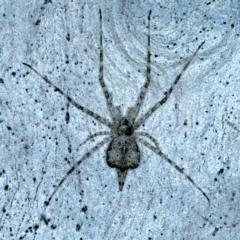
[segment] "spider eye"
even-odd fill
[[[118,134],[120,135],[131,136],[133,134],[134,130],[133,126],[132,125],[126,118],[122,118],[118,126]]]
[[[133,133],[133,126],[128,126],[126,130],[126,134],[124,135],[131,136]]]

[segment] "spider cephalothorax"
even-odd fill
[[[132,135],[134,131],[134,127],[133,126],[126,118],[122,118],[117,128],[117,132],[121,137],[121,135],[126,136],[130,136]]]
[[[139,93],[135,106],[128,110],[127,117],[123,117],[119,107],[114,107],[113,103],[103,78],[103,58],[102,23],[102,17],[101,10],[99,10],[100,20],[100,38],[99,71],[98,79],[103,91],[112,120],[110,121],[104,117],[97,114],[87,108],[82,106],[79,104],[31,66],[30,64],[22,63],[27,66],[40,76],[45,82],[49,84],[69,102],[75,107],[98,121],[108,127],[111,131],[103,131],[97,132],[91,135],[83,142],[79,145],[81,146],[95,137],[109,135],[105,139],[99,142],[80,158],[68,171],[54,190],[46,203],[48,205],[59,188],[67,178],[84,160],[88,158],[102,146],[109,143],[106,154],[107,163],[111,168],[116,168],[119,182],[119,190],[122,190],[128,169],[134,169],[139,165],[140,159],[140,153],[137,141],[161,157],[176,169],[180,173],[186,177],[204,196],[209,202],[209,199],[205,192],[194,182],[192,178],[188,175],[173,161],[163,154],[159,147],[156,139],[146,132],[142,132],[136,131],[158,108],[166,102],[182,75],[189,65],[192,60],[204,43],[201,43],[190,59],[187,62],[184,66],[182,72],[178,74],[174,81],[165,95],[163,99],[157,101],[155,105],[148,109],[147,112],[136,120],[143,102],[151,80],[151,65],[150,42],[150,21],[151,11],[149,12],[148,19],[148,35],[147,54],[146,79],[144,84]]]

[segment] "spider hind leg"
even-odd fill
[[[164,154],[162,152],[158,146],[156,147],[153,146],[143,139],[142,138],[138,138],[139,143],[140,142],[148,148],[154,152],[162,158],[171,165],[180,173],[187,179],[191,182],[193,186],[201,192],[203,196],[207,199],[208,203],[210,203],[210,200],[206,193],[195,183],[193,179],[180,168],[175,162],[170,159]]]

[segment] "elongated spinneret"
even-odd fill
[[[118,134],[120,135],[131,136],[133,134],[134,130],[133,125],[125,118],[123,118],[120,123],[118,127]]]

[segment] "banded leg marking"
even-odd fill
[[[86,153],[84,154],[82,158],[71,167],[62,179],[54,190],[50,197],[49,198],[47,202],[45,202],[45,205],[49,205],[49,204],[53,197],[60,187],[68,177],[82,162],[89,157],[102,146],[106,143],[109,142],[110,138],[105,138],[104,140],[100,142],[92,148]]]
[[[209,203],[210,201],[210,200],[205,192],[195,183],[193,179],[180,168],[175,162],[170,159],[165,155],[164,155],[158,147],[157,148],[150,145],[149,143],[142,139],[139,139],[140,142],[154,152],[165,160],[171,165],[179,172],[185,176],[194,186],[195,187],[199,190],[208,201]]]
[[[23,63],[24,65],[28,67],[32,70],[39,76],[47,83],[53,87],[55,91],[59,92],[62,96],[63,96],[75,107],[85,113],[96,119],[96,120],[109,127],[111,127],[112,124],[106,119],[97,114],[90,110],[85,107],[82,106],[76,102],[59,88],[55,85],[49,80],[41,74],[35,69],[30,65],[26,63]]]
[[[136,122],[134,126],[135,128],[136,129],[146,121],[152,114],[154,112],[162,105],[166,102],[172,92],[174,88],[189,65],[199,50],[205,42],[202,42],[192,56],[185,65],[183,69],[179,75],[178,75],[174,81],[166,94],[166,95],[163,99],[158,102],[151,108]]]

